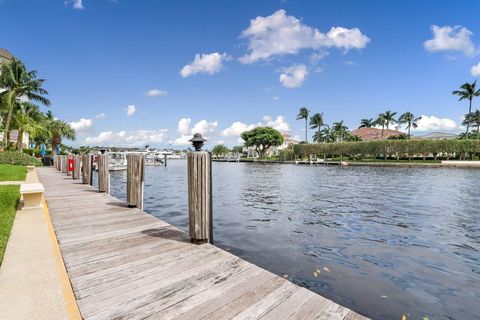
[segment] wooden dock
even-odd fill
[[[45,196],[61,251],[82,317],[86,319],[351,319],[367,319],[354,312],[233,255],[210,244],[197,245],[190,243],[189,238],[184,232],[136,208],[128,208],[125,203],[109,195],[100,193],[94,188],[57,171],[53,168],[37,168],[37,173],[45,188]]]

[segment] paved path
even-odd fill
[[[23,211],[17,211],[0,271],[0,319],[10,320],[21,319],[29,320],[34,319],[44,319],[49,320],[68,319],[69,316],[62,286],[62,276],[58,266],[58,258],[55,254],[55,248],[56,244],[54,235],[49,234],[49,221],[48,212],[43,209],[32,209]],[[28,173],[26,182],[38,182],[36,175],[32,173]]]
[[[210,244],[192,245],[184,232],[140,210],[127,208],[124,203],[108,195],[98,193],[95,189],[62,174],[52,168],[42,168],[37,171],[44,186],[46,198],[62,254],[83,319],[351,319],[366,319],[352,311],[237,257]]]

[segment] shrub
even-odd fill
[[[5,152],[0,152],[0,164],[10,164],[27,166],[31,165],[38,166],[42,166],[42,165],[41,161],[27,154],[18,152],[16,151],[3,151]]]

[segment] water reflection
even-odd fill
[[[214,229],[216,244],[242,257],[372,318],[379,319],[401,318],[401,314],[409,314],[412,319],[430,318],[475,319],[480,313],[480,206],[478,200],[480,196],[480,171],[462,169],[382,168],[276,165],[231,163],[214,163]],[[168,167],[146,167],[145,207],[148,212],[187,231],[187,188],[186,161],[169,161]],[[126,175],[123,171],[111,174],[113,195],[125,199]]]

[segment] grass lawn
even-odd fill
[[[15,215],[17,206],[20,199],[20,191],[19,193],[20,186],[16,185],[9,185],[5,186],[0,186],[0,266],[4,258],[3,257],[4,253],[10,233]]]
[[[8,164],[0,164],[0,181],[24,181],[26,177],[26,168],[25,166],[21,166]]]

